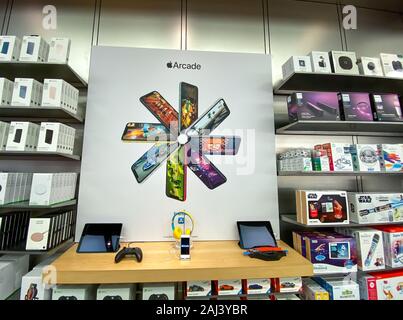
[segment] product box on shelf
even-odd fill
[[[332,92],[296,92],[289,96],[287,100],[288,112],[290,121],[307,120],[330,121],[335,121],[340,120],[340,111],[337,94]]]
[[[212,292],[212,285],[211,281],[190,281],[186,282],[186,296],[189,297],[200,297],[211,296]]]
[[[236,280],[222,280],[214,281],[213,283],[215,287],[216,291],[218,295],[241,295],[243,291],[242,290],[242,281],[240,280],[234,279]]]
[[[53,63],[68,63],[70,51],[71,41],[69,38],[55,37],[51,38],[50,45],[48,60],[48,62]]]
[[[52,289],[43,282],[43,278],[42,269],[34,269],[22,277],[22,282],[20,294],[20,300],[51,300]]]
[[[34,151],[37,149],[37,145],[39,136],[39,125],[29,122],[11,122],[10,125],[9,133],[6,146],[6,151]]]
[[[21,288],[21,283],[23,275],[27,273],[29,268],[29,255],[23,255],[7,254],[0,257],[0,262],[10,262],[12,265],[14,272],[15,281],[14,282],[14,291],[15,291]]]
[[[304,235],[306,249],[306,258],[313,264],[314,274],[346,273],[357,272],[357,259],[355,239],[352,237],[336,233],[331,233],[325,232],[314,235]]]
[[[359,75],[359,69],[357,63],[357,59],[356,54],[355,52],[339,51],[331,51],[329,54],[333,72],[338,74],[342,74]]]
[[[173,283],[145,283],[144,285],[143,283],[142,296],[142,300],[175,300],[175,284]]]
[[[383,170],[387,172],[399,172],[403,170],[403,166],[402,162],[403,156],[403,145],[395,144],[380,144],[382,145],[378,145],[379,151],[381,155],[381,165]]]
[[[373,117],[370,99],[368,93],[341,93],[337,96],[339,97],[340,110],[341,114],[341,118],[346,121],[373,121]]]
[[[328,52],[317,51],[314,51],[310,52],[309,56],[311,60],[313,72],[324,73],[332,73],[331,65]]]
[[[260,294],[269,294],[271,291],[271,280],[269,279],[246,279],[242,280],[243,291],[244,293],[249,295]]]
[[[282,67],[283,79],[287,78],[290,75],[295,72],[312,72],[312,69],[310,57],[306,56],[293,56],[285,63],[284,63]]]
[[[330,300],[329,293],[316,282],[310,278],[304,278],[303,281],[302,291],[302,295],[304,298],[304,300]]]
[[[12,213],[7,213],[0,216],[0,250],[7,250],[14,249],[17,245],[20,246],[21,242],[26,240],[26,233],[28,228],[30,213],[28,212],[16,212]]]
[[[74,150],[75,129],[71,127],[61,123],[53,122],[41,122],[37,151],[52,152],[58,152],[63,153],[72,154]]]
[[[308,225],[316,225],[349,224],[349,212],[347,198],[347,191],[318,191],[296,190],[296,202],[297,218],[298,222]]]
[[[97,287],[97,300],[134,300],[135,298],[135,288],[136,288],[134,284],[103,284]]]
[[[52,217],[45,217],[43,218],[31,218],[29,223],[28,234],[25,250],[47,250],[50,246],[49,240],[50,236]]]
[[[327,151],[323,149],[318,149],[320,150],[313,150],[312,153],[312,162],[313,170],[316,171],[325,172],[329,172],[330,170],[330,165],[329,158],[327,154]]]
[[[356,241],[357,253],[357,258],[358,268],[363,271],[368,271],[381,270],[385,269],[385,260],[384,249],[383,236],[381,231],[375,229],[367,228],[337,228],[336,231],[342,234],[354,237]]]
[[[0,77],[0,106],[10,106],[11,104],[12,97],[14,85],[14,82],[6,78],[2,77],[1,79]]]
[[[326,143],[328,144],[317,145],[313,148],[316,150],[325,150],[329,159],[330,171],[345,172],[345,171],[350,172],[354,171],[354,169],[351,151],[351,144],[337,143]]]
[[[403,267],[403,226],[376,226],[375,228],[383,232],[383,236],[384,246],[386,265],[392,268],[399,268]]]
[[[374,144],[357,144],[351,146],[351,151],[353,160],[354,170],[364,172],[381,172],[381,164],[380,157],[381,157],[378,145]]]
[[[396,121],[403,121],[402,108],[399,100],[399,96],[396,94],[371,94],[370,96],[371,98],[373,113],[375,120],[388,122],[389,121],[395,122]]]
[[[42,106],[49,107],[60,107],[66,110],[75,114],[77,113],[78,100],[79,94],[79,90],[75,88],[71,85],[65,81],[61,79],[44,79],[43,93],[42,98]]]
[[[281,277],[283,278],[278,278],[272,279],[272,287],[275,292],[286,293],[296,293],[300,291],[302,287],[302,281],[301,277]]]
[[[52,300],[95,300],[96,290],[95,285],[57,285],[52,292]]]
[[[292,149],[287,151],[280,154],[279,157],[279,171],[301,171],[305,172],[308,171],[312,171],[313,167],[312,166],[312,151],[309,149]]]
[[[348,198],[350,210],[350,220],[359,224],[397,222],[403,221],[403,193],[348,193]]]
[[[381,53],[380,55],[383,69],[384,71],[384,75],[387,77],[399,78],[403,78],[403,55],[399,54],[393,54]]]
[[[14,36],[8,36],[2,35],[4,36],[0,36],[0,61],[9,61],[7,62],[19,60],[18,59],[20,55],[21,45],[21,41],[18,37]]]
[[[314,277],[313,280],[323,287],[325,290],[329,292],[330,300],[360,300],[360,294],[359,285],[355,282],[349,279],[346,279],[342,277]]]
[[[362,57],[358,61],[358,65],[360,72],[362,75],[373,76],[378,76],[382,77],[384,75],[380,58]]]
[[[15,274],[13,269],[13,265],[11,262],[5,261],[0,261],[0,279],[2,279],[2,281],[0,281],[0,300],[4,300],[10,296],[15,290]]]
[[[7,142],[9,133],[10,124],[6,122],[0,121],[0,151],[4,151],[6,147]]]
[[[359,278],[361,298],[365,300],[403,300],[403,271],[390,271],[386,272],[361,274]]]
[[[29,78],[16,78],[14,82],[14,86],[13,91],[11,105],[14,106],[39,107],[41,104],[43,85],[35,79]]]
[[[26,62],[46,62],[48,58],[49,50],[49,45],[41,36],[33,35],[24,36],[22,40],[22,44],[21,49],[19,60]]]

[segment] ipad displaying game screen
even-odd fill
[[[237,224],[240,240],[239,244],[242,249],[249,249],[257,247],[277,247],[277,243],[272,229],[270,221],[238,221]]]
[[[110,252],[114,252],[118,251],[120,244],[120,238],[122,227],[122,223],[87,223],[84,227],[77,250],[78,253],[93,253]]]

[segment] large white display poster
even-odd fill
[[[192,213],[195,221],[194,236],[201,240],[226,240],[238,238],[236,221],[257,220],[271,220],[275,233],[279,234],[274,126],[271,66],[271,59],[269,55],[104,47],[94,47],[92,52],[81,172],[76,239],[79,239],[84,223],[107,222],[123,222],[123,241],[153,241],[170,239],[173,212],[184,209]]]

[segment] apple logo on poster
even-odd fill
[[[195,62],[196,63],[181,63],[169,61],[166,65],[168,69],[173,69],[192,70],[201,70],[201,65]]]
[[[165,65],[167,65],[167,68],[172,68],[172,62],[169,62]]]

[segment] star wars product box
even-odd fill
[[[327,144],[317,145],[313,148],[316,150],[325,150],[329,159],[330,171],[345,172],[345,171],[350,172],[354,171],[353,161],[351,151],[351,144],[337,143],[325,143]]]
[[[357,251],[357,260],[358,268],[363,271],[368,271],[381,270],[385,269],[385,262],[384,249],[383,236],[381,231],[369,228],[337,228],[336,231],[342,234],[354,237],[356,241]]]
[[[372,109],[370,99],[368,93],[341,93],[338,95],[339,99],[341,116],[342,120],[349,121],[373,121]]]
[[[355,238],[336,233],[331,233],[325,232],[314,235],[308,235],[304,236],[306,248],[306,258],[313,264],[314,274],[346,273],[357,272],[357,256]]]
[[[403,193],[348,193],[348,197],[350,212],[350,217],[351,221],[360,224],[376,223],[399,222],[403,222]]]
[[[308,225],[321,225],[344,224],[349,224],[349,211],[346,191],[316,191],[296,190],[296,204],[297,218],[298,222]]]
[[[305,300],[330,300],[329,293],[316,282],[310,278],[304,278],[303,281],[302,291],[302,295]]]
[[[383,236],[385,256],[386,265],[392,268],[403,268],[403,226],[377,226],[376,229],[383,232]]]
[[[375,273],[366,273],[360,274],[359,281],[361,298],[365,300],[403,300],[403,271],[387,271],[389,272]]]
[[[340,112],[337,93],[329,92],[297,92],[289,96],[287,100],[288,112],[290,121],[295,121],[302,120],[335,121],[340,120]]]
[[[355,282],[349,279],[346,279],[342,277],[314,277],[313,280],[323,287],[329,294],[331,300],[360,300],[360,294],[359,285]]]
[[[381,165],[383,170],[387,172],[399,172],[403,170],[402,160],[403,158],[403,145],[397,144],[380,144],[382,145],[378,145],[379,151],[381,154]]]
[[[371,98],[373,115],[375,120],[386,122],[402,122],[403,120],[402,109],[401,104],[399,100],[399,96],[396,94],[371,94],[370,96]]]
[[[351,146],[351,151],[353,162],[354,167],[354,171],[367,172],[380,172],[381,170],[380,152],[377,144],[357,144]]]
[[[186,296],[189,297],[200,297],[211,296],[212,294],[212,285],[211,281],[189,281],[187,282],[186,283]]]

